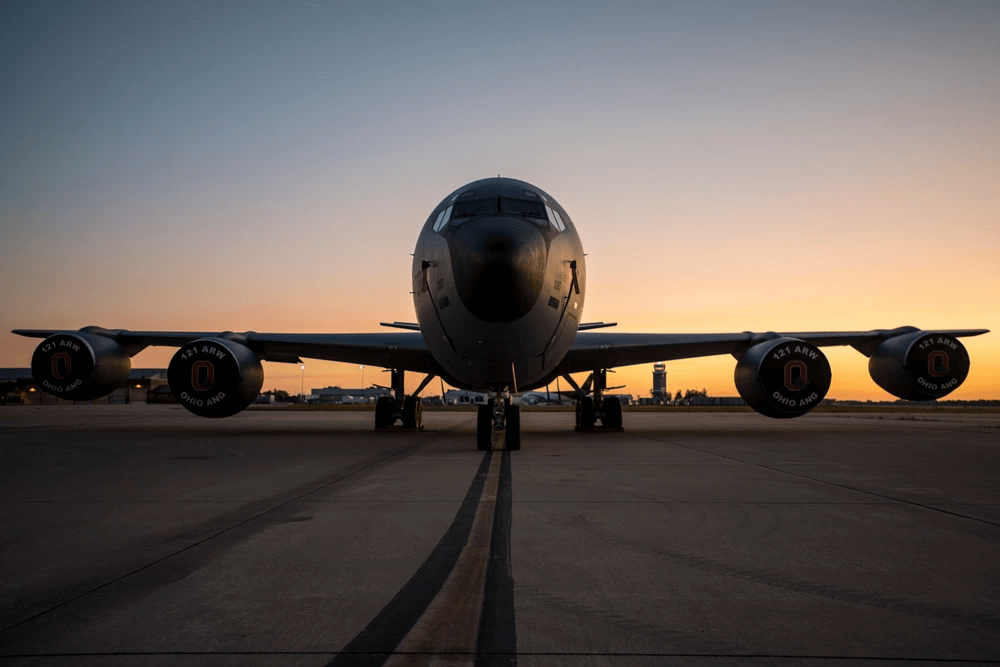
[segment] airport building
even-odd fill
[[[109,395],[93,401],[75,401],[58,398],[43,391],[34,380],[30,368],[0,368],[0,402],[9,405],[63,405],[86,404],[124,404],[154,402],[173,402],[167,381],[167,369],[132,369],[126,386],[113,390]],[[168,398],[164,398],[164,392]]]
[[[451,389],[445,392],[444,399],[446,405],[482,405],[487,403],[487,397],[486,393],[454,389]]]
[[[314,399],[319,403],[342,404],[358,403],[365,404],[374,404],[380,396],[392,396],[391,391],[387,388],[374,385],[367,388],[343,388],[336,386],[311,389],[310,399]]]

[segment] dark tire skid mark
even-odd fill
[[[410,579],[363,630],[354,637],[328,665],[328,667],[376,667],[382,665],[422,615],[445,583],[469,537],[491,462],[492,452],[486,452],[469,489],[451,525],[428,557]]]
[[[512,515],[512,484],[510,451],[504,451],[502,456],[499,486],[493,525],[483,607],[480,623],[476,667],[496,667],[517,665],[517,648],[514,603],[514,582],[512,577],[510,544]]]
[[[328,667],[379,667],[392,655],[399,644],[421,617],[444,585],[468,540],[479,504],[493,455],[493,451],[487,451],[454,521],[429,556],[411,578],[369,624],[357,635],[328,663]],[[493,519],[483,607],[478,634],[476,666],[517,665],[517,657],[510,550],[510,534],[512,510],[511,473],[510,453],[506,450],[502,454],[498,494]]]

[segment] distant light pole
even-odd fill
[[[301,379],[300,396],[305,396],[304,391],[304,371],[305,367],[303,363],[301,366],[300,364],[301,375]]]
[[[361,374],[361,386],[362,394],[367,400],[367,394],[365,393],[364,372],[364,366],[362,365],[360,366]]]

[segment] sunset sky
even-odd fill
[[[865,330],[910,325],[926,328],[990,328],[994,333],[964,340],[973,362],[969,379],[950,398],[1000,398],[1000,2],[907,2],[475,3],[4,2],[0,23],[0,366],[28,366],[36,342],[6,333],[15,328],[105,328],[281,332],[378,332],[378,321],[414,321],[408,257],[428,213],[446,194],[465,183],[497,173],[531,182],[552,194],[569,211],[589,256],[585,321],[617,321],[621,332]],[[711,395],[734,396],[732,357],[668,363],[668,389],[707,388]],[[867,359],[850,348],[826,348],[834,373],[829,397],[890,400],[867,376]],[[360,385],[360,369],[353,365],[306,361],[305,388]],[[631,394],[648,395],[652,364],[621,369],[613,380]],[[265,363],[265,387],[300,391],[298,366]],[[173,350],[158,347],[134,357],[133,367],[166,367]],[[387,384],[387,376],[366,368],[364,381]]]

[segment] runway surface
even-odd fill
[[[1000,663],[1000,416],[816,414],[785,422],[746,413],[627,413],[625,434],[573,433],[571,413],[523,412],[523,450],[511,453],[475,451],[473,412],[426,412],[423,433],[375,433],[372,412],[246,412],[226,420],[203,420],[175,406],[55,406],[0,408],[0,566],[0,663],[32,665],[643,665],[920,665]]]

